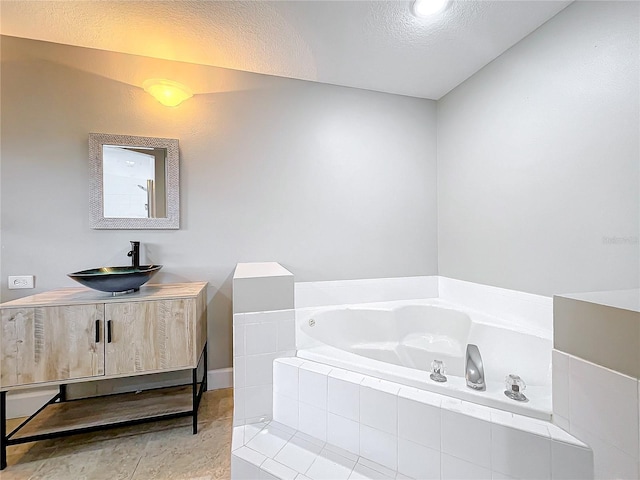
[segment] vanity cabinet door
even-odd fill
[[[2,327],[0,345],[2,354],[0,369],[0,383],[2,387],[99,376],[104,374],[104,349],[102,330],[103,326],[104,304],[88,304],[86,305],[60,306],[29,308],[8,308],[0,310]]]
[[[195,310],[195,299],[174,299],[168,300],[113,303],[105,304],[105,316],[110,332],[110,340],[106,343],[105,367],[107,375],[114,375],[167,370],[174,370],[191,366],[194,346]]]

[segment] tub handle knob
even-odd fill
[[[528,398],[522,393],[525,390],[526,386],[525,382],[517,375],[513,374],[509,374],[505,379],[505,383],[506,389],[504,393],[506,396],[514,400],[523,402],[527,402]]]
[[[435,359],[431,364],[432,372],[429,377],[434,381],[439,382],[446,382],[448,378],[444,375],[445,371],[445,365],[444,361],[439,360]]]

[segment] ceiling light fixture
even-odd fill
[[[450,0],[415,0],[413,4],[412,10],[414,15],[418,17],[426,17],[442,12],[449,4]]]
[[[143,89],[159,101],[163,105],[172,107],[178,105],[185,100],[193,96],[193,93],[186,86],[174,81],[162,79],[150,79],[143,82]]]

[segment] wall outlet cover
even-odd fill
[[[24,275],[22,276],[8,276],[8,289],[30,289],[34,288],[34,275]]]

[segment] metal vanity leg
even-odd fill
[[[192,396],[193,434],[197,434],[197,414],[202,396],[207,389],[207,345],[206,342],[204,348],[196,367],[192,371]],[[203,367],[202,379],[200,381],[200,386],[198,386],[198,369],[201,363]]]
[[[197,371],[197,365],[196,368],[192,369],[192,394],[193,428],[193,435],[197,434],[197,421],[198,399],[198,394]]]
[[[59,394],[60,402],[65,402],[67,399],[67,385],[61,384],[59,387]]]
[[[205,343],[204,350],[203,374],[203,391],[206,392],[208,388],[208,377],[207,373],[208,365],[208,361],[207,357],[208,353],[207,343]]]
[[[6,392],[2,391],[4,392],[0,392],[0,456],[0,470],[6,469],[7,465],[7,460],[6,449],[7,445],[6,430]]]

